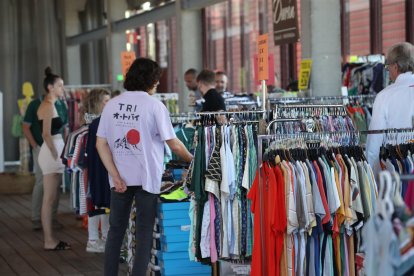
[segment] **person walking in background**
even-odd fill
[[[118,96],[107,103],[102,113],[97,133],[96,147],[103,163],[108,171],[111,190],[110,217],[110,227],[105,248],[104,275],[109,276],[118,275],[119,258],[122,243],[128,223],[133,200],[135,197],[136,211],[136,247],[132,275],[139,276],[145,276],[150,257],[153,238],[153,228],[155,220],[163,170],[164,150],[165,141],[173,152],[187,162],[191,161],[192,157],[181,141],[177,139],[171,123],[168,111],[163,103],[151,96],[155,93],[161,74],[161,69],[156,62],[146,58],[138,58],[132,64],[126,75],[124,87],[127,91]]]
[[[402,43],[398,43],[390,47],[387,54],[385,65],[389,72],[389,78],[393,83],[384,89],[376,96],[373,108],[372,118],[369,126],[369,130],[374,130],[394,128],[413,128],[414,118],[414,46],[406,41]],[[384,140],[384,134],[370,134],[367,138],[366,148],[368,161],[373,168],[376,177],[381,169],[380,166],[379,156],[380,148]]]
[[[32,223],[32,229],[36,231],[42,229],[41,218],[41,209],[43,197],[43,175],[39,165],[38,159],[41,145],[43,144],[42,131],[40,123],[37,114],[38,109],[43,99],[43,95],[31,101],[28,106],[25,113],[22,126],[22,130],[30,145],[32,150],[33,166],[33,170],[35,177],[35,182],[32,193],[31,217]],[[62,133],[64,135],[67,123],[67,109],[65,103],[59,99],[55,103],[55,107],[64,125]],[[54,203],[52,209],[52,213],[53,229],[59,229],[64,226],[58,222],[56,218],[59,202],[60,194],[58,191],[57,195],[57,199]]]
[[[45,71],[46,76],[43,83],[46,94],[38,109],[37,113],[42,131],[42,137],[44,141],[40,149],[38,162],[43,175],[43,184],[44,188],[43,195],[43,199],[41,211],[41,219],[44,237],[44,250],[66,250],[71,248],[68,243],[58,240],[54,237],[52,227],[52,207],[57,201],[60,185],[62,181],[62,174],[64,170],[64,166],[60,158],[64,145],[62,134],[60,132],[64,124],[56,109],[55,104],[58,99],[63,96],[64,90],[64,84],[62,78],[52,73],[51,69],[48,67]]]

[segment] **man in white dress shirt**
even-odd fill
[[[374,103],[372,117],[369,128],[371,130],[394,128],[413,128],[414,112],[414,46],[408,42],[404,42],[393,45],[388,51],[386,61],[386,67],[388,67],[390,79],[393,83],[381,91],[377,96]],[[368,136],[366,147],[368,161],[373,168],[377,178],[380,170],[379,156],[380,148],[384,140],[384,134],[372,134]]]

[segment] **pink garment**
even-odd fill
[[[211,262],[214,263],[218,261],[217,251],[215,239],[215,229],[214,222],[216,217],[215,213],[214,196],[213,194],[209,193],[210,211],[210,254]]]
[[[414,181],[410,181],[408,184],[408,188],[404,198],[404,200],[406,204],[409,208],[411,210],[413,210],[414,208],[414,186],[412,182],[414,182]]]

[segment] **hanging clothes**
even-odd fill
[[[108,174],[95,148],[96,140],[96,133],[99,122],[99,117],[90,124],[82,126],[78,129],[70,133],[66,141],[64,149],[61,156],[62,160],[66,167],[66,171],[69,172],[71,204],[76,213],[80,215],[87,215],[91,216],[105,213],[105,208],[109,208],[110,204],[110,191],[108,178]]]
[[[252,267],[252,275],[261,275],[266,270],[265,275],[356,275],[356,271],[354,266],[355,254],[361,251],[360,242],[354,242],[355,237],[360,236],[361,226],[365,224],[372,214],[377,196],[377,190],[371,167],[366,162],[361,148],[356,146],[346,146],[326,148],[322,147],[314,148],[294,148],[273,150],[271,145],[263,156],[264,161],[261,165],[252,188],[249,193],[248,197],[252,202],[252,211],[255,215]],[[260,232],[259,185],[259,173],[262,180],[264,213],[264,220],[262,224],[265,230]],[[266,247],[266,256],[261,255],[263,243]],[[266,268],[262,267],[262,258],[266,258]],[[271,195],[282,196],[278,198]],[[264,233],[264,238],[259,234]]]
[[[194,229],[193,237],[190,237],[190,249],[195,248],[195,258],[200,261],[207,262],[215,262],[220,258],[227,258],[239,260],[252,255],[253,220],[250,210],[250,204],[247,199],[247,194],[252,186],[257,165],[255,140],[256,126],[249,124],[233,124],[199,126],[195,133],[195,158],[190,166],[189,177],[186,182],[190,191],[194,191],[194,212],[191,229]]]

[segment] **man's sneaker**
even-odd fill
[[[105,248],[104,243],[99,240],[95,240],[93,241],[88,241],[87,244],[86,251],[90,253],[103,253]]]

